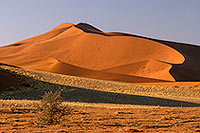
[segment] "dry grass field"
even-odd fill
[[[200,107],[136,107],[130,105],[128,106],[117,106],[108,104],[107,106],[103,105],[98,105],[91,107],[89,107],[90,104],[85,105],[73,103],[64,103],[70,105],[73,110],[70,115],[65,116],[63,122],[57,125],[39,125],[35,122],[40,112],[37,110],[37,106],[39,106],[39,101],[23,100],[1,100],[0,119],[0,130],[3,132],[189,132],[200,132]]]
[[[8,90],[11,89],[16,91],[7,91],[1,94],[1,98],[14,99],[23,99],[36,100],[41,99],[41,96],[47,91],[53,89],[64,88],[63,96],[65,100],[75,102],[82,102],[103,103],[124,104],[143,105],[166,106],[178,106],[182,107],[186,106],[199,106],[200,100],[200,87],[198,82],[189,86],[185,86],[176,85],[175,81],[173,86],[159,86],[151,85],[147,86],[141,85],[135,85],[126,83],[110,81],[90,79],[58,74],[28,70],[23,69],[9,66],[1,65],[0,67],[2,70],[7,71],[18,79],[20,83],[20,89],[15,90],[15,86],[7,86]],[[8,81],[8,85],[10,84]]]
[[[1,88],[0,95],[1,100],[0,101],[0,130],[3,132],[200,132],[200,87],[198,82],[194,82],[190,85],[181,85],[180,83],[172,82],[156,84],[133,84],[118,82],[83,78],[72,76],[27,70],[2,64],[0,67],[0,72],[5,74],[10,78],[17,79],[17,81],[5,81],[1,80],[6,87]],[[35,122],[40,112],[38,109],[42,95],[49,91],[58,89],[62,88],[63,90],[62,96],[64,100],[63,104],[73,109],[70,115],[64,116],[64,121],[57,125],[39,125]]]

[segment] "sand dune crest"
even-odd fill
[[[2,63],[14,65],[29,69],[59,73],[85,77],[109,80],[117,80],[127,82],[135,82],[136,77],[141,78],[153,79],[157,80],[174,81],[176,79],[170,71],[175,64],[182,64],[185,60],[184,56],[175,49],[171,47],[152,40],[123,33],[112,32],[106,33],[86,23],[80,23],[76,25],[69,23],[64,23],[46,33],[0,48],[0,62]],[[144,80],[139,80],[146,83],[146,79]],[[129,80],[124,79],[126,76]]]

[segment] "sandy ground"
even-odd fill
[[[44,92],[53,89],[64,88],[64,97],[66,101],[97,103],[130,104],[135,105],[168,106],[191,107],[199,106],[200,102],[200,88],[199,83],[184,87],[176,85],[172,86],[157,86],[149,85],[151,86],[143,85],[133,85],[125,83],[111,81],[90,79],[88,78],[82,78],[73,76],[57,74],[35,71],[26,70],[19,68],[2,65],[0,65],[1,71],[5,73],[11,77],[13,83],[19,83],[15,86],[10,84],[10,82],[5,79],[1,82],[7,83],[7,88],[14,91],[8,92],[4,92],[5,96],[1,95],[0,96],[14,99],[40,99]],[[4,89],[5,87],[1,88]]]
[[[38,101],[10,100],[0,100],[0,128],[1,132],[190,132],[200,132],[200,93],[199,82],[186,82],[178,83],[174,82],[154,84],[151,83],[147,84],[137,84],[133,85],[125,83],[101,80],[89,79],[65,75],[26,70],[19,68],[4,65],[0,65],[1,73],[8,76],[6,79],[2,77],[5,86],[9,87],[9,81],[6,80],[10,78],[13,82],[11,91],[3,92],[12,99],[28,99],[41,98],[42,94],[50,88],[57,88],[61,87],[67,91],[63,94],[63,98],[67,101],[67,105],[74,109],[69,116],[65,116],[65,120],[61,124],[49,126],[50,125],[39,125],[34,122],[37,118],[39,113],[36,109]],[[13,87],[25,87],[23,90]],[[68,87],[72,85],[72,89]]]
[[[130,84],[136,85],[140,85],[155,86],[155,85],[158,86],[172,86],[185,87],[189,87],[196,86],[196,87],[200,86],[200,82],[158,82],[156,83],[132,83]]]
[[[200,132],[200,108],[154,108],[139,108],[125,109],[121,109],[91,108],[82,108],[77,109],[77,108],[72,111],[70,115],[66,116],[63,122],[57,125],[38,125],[33,122],[37,119],[39,112],[33,109],[24,107],[25,108],[16,108],[11,111],[10,109],[6,108],[0,108],[0,128],[1,132],[189,132]]]

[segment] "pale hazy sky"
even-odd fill
[[[104,31],[117,31],[124,32],[162,39],[195,44],[200,44],[200,0],[0,0],[0,46],[8,44],[34,36],[46,32],[60,24],[66,22],[74,23],[85,22],[90,24]]]

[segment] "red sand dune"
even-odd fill
[[[158,82],[163,80],[168,81],[175,81],[177,69],[172,73],[173,67],[179,66],[180,67],[185,64],[185,54],[172,46],[155,40],[122,33],[105,33],[90,25],[82,23],[76,25],[69,23],[64,23],[44,34],[12,44],[2,47],[0,47],[0,63],[3,63],[17,66],[28,69],[44,71],[65,74],[99,79],[129,82]],[[181,74],[177,75],[183,80],[185,77],[189,77],[186,70],[185,75]],[[190,67],[191,62],[186,66]],[[190,70],[193,68],[186,68]]]

